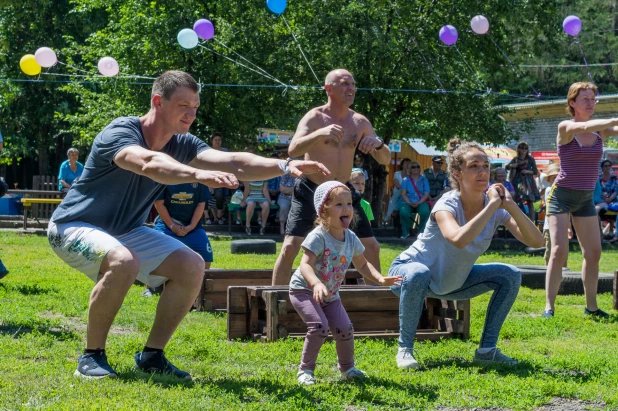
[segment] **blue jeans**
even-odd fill
[[[472,298],[493,290],[493,294],[488,305],[484,327],[480,342],[480,348],[491,348],[496,346],[500,330],[517,296],[521,282],[521,273],[517,268],[511,265],[494,263],[488,264],[475,264],[461,288],[447,294],[441,295],[435,294],[429,287],[431,275],[428,268],[424,265],[410,260],[401,260],[397,257],[389,269],[389,276],[402,275],[402,286],[391,286],[392,291],[400,297],[399,319],[400,327],[399,346],[403,348],[413,348],[417,325],[422,312],[425,297],[430,297],[449,300],[464,300]]]

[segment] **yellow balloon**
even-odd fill
[[[20,67],[23,72],[28,75],[32,76],[37,75],[41,73],[41,67],[36,61],[35,56],[31,54],[27,54],[22,57],[20,61]]]

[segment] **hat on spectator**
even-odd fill
[[[433,162],[438,162],[442,163],[443,161],[442,156],[436,155],[437,156],[433,156],[432,159]]]
[[[326,202],[331,191],[338,187],[342,187],[347,188],[346,185],[338,181],[327,181],[316,188],[314,195],[314,205],[316,212],[320,215],[323,208],[325,202]]]
[[[549,165],[546,170],[546,175],[547,177],[556,176],[560,173],[560,165],[556,163],[553,163]]]

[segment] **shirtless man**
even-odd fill
[[[356,91],[355,79],[347,70],[339,69],[330,72],[326,78],[324,87],[328,97],[328,104],[310,110],[301,120],[288,149],[290,157],[299,157],[304,155],[305,160],[320,160],[331,172],[331,176],[306,175],[296,181],[284,242],[273,272],[273,285],[288,285],[294,260],[300,250],[304,238],[312,229],[316,217],[313,199],[315,188],[326,181],[335,180],[345,183],[349,180],[356,148],[365,154],[370,153],[380,164],[389,164],[391,157],[390,150],[376,134],[367,118],[349,108],[353,104]],[[361,195],[354,191],[353,206],[359,219],[353,229],[365,247],[365,257],[376,269],[380,268],[379,254],[380,246],[374,236],[368,220],[360,205]]]

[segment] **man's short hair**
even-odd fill
[[[185,72],[177,70],[171,70],[163,73],[155,80],[152,87],[151,98],[157,94],[163,97],[164,99],[169,100],[171,96],[178,88],[185,87],[190,89],[196,93],[199,93],[200,89],[199,85],[191,75]]]

